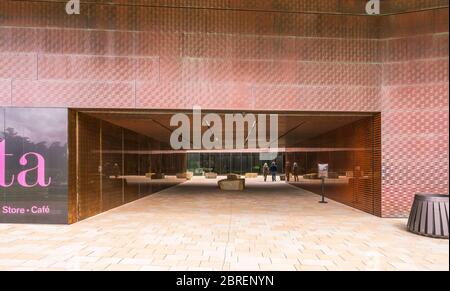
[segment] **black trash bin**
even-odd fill
[[[437,195],[417,194],[415,198],[410,214],[408,222],[408,230],[413,233],[425,236],[437,238],[449,239],[449,195]]]

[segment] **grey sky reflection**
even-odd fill
[[[48,146],[55,142],[60,142],[62,146],[67,143],[67,109],[31,108],[5,108],[5,123],[4,128],[14,128],[18,135],[29,138],[31,142],[36,143],[45,142]]]

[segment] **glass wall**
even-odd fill
[[[122,151],[122,131],[119,127],[106,123],[102,124],[102,148],[104,152],[102,156],[103,173],[102,178],[102,192],[104,193],[102,196],[102,210],[105,211],[115,208],[123,204],[123,179],[114,179],[122,175],[122,166],[123,162]]]
[[[67,109],[27,108],[0,108],[0,189],[1,193],[0,206],[0,223],[33,223],[64,224],[68,222],[67,205],[67,190],[68,186],[67,165]]]
[[[325,180],[325,195],[329,198],[375,215],[381,215],[381,149],[380,114],[372,116],[364,117],[326,132],[325,131],[312,137],[301,140],[299,135],[298,143],[295,136],[291,137],[289,146],[279,153],[277,158],[278,174],[287,174],[285,165],[289,165],[290,178],[289,182],[296,186],[321,195],[322,181],[318,175],[318,164],[329,164],[328,176]],[[232,153],[202,152],[202,153],[188,153],[188,170],[199,176],[209,171],[215,172],[222,176],[231,173],[243,175],[247,173],[257,173],[262,174],[262,166],[266,162],[270,165],[272,161],[260,161],[258,153]],[[298,180],[293,176],[293,166],[295,162],[298,166],[296,170]]]
[[[70,212],[76,214],[71,219],[71,223],[79,221],[162,190],[180,184],[182,180],[176,178],[176,174],[186,172],[186,158],[185,154],[162,153],[164,149],[162,144],[149,136],[143,135],[91,115],[70,110],[77,117],[70,121],[69,129],[72,131],[75,127],[76,138],[71,139],[71,148],[75,149],[75,154],[71,155],[69,162],[71,171],[69,175],[77,177],[76,182],[70,187],[77,190],[70,193],[76,193],[77,197],[76,203],[71,203]]]
[[[202,175],[206,172],[214,172],[220,175],[226,175],[231,173],[243,175],[246,173],[257,173],[262,174],[262,168],[265,162],[271,165],[272,161],[260,160],[260,153],[211,153],[205,152],[203,153],[188,153],[188,170],[198,176]],[[283,173],[284,163],[284,156],[281,152],[276,159],[277,165],[280,173]]]
[[[332,199],[372,214],[381,216],[381,173],[380,116],[376,116],[364,118],[355,122],[304,141],[298,145],[299,151],[286,153],[285,160],[291,163],[297,162],[299,166],[299,181],[291,181],[294,185],[318,194],[322,193],[321,180],[318,176],[318,164],[329,164],[328,176],[325,180],[325,195]]]

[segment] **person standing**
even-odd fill
[[[292,169],[294,177],[294,181],[297,182],[299,182],[299,167],[297,162],[294,162]]]
[[[286,182],[288,182],[289,184],[290,180],[290,176],[292,168],[291,167],[291,163],[288,161],[287,160],[285,164],[285,168]]]
[[[120,168],[118,164],[119,163],[114,163],[113,168],[113,173],[115,178],[118,178],[120,176],[121,172]]]
[[[272,182],[276,182],[277,166],[275,162],[276,161],[272,162],[272,164],[270,168],[270,170],[272,177]]]
[[[266,162],[263,166],[263,172],[264,178],[264,182],[267,182],[267,177],[269,173],[269,167],[267,163]]]

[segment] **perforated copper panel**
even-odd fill
[[[82,1],[82,15],[67,16],[62,1],[0,1],[0,105],[48,107],[186,109],[198,104],[207,109],[382,112],[383,200],[383,216],[407,216],[415,192],[448,192],[448,128],[448,42],[448,0],[418,0],[382,1],[382,13],[393,13],[417,10],[423,11],[376,17],[345,15],[339,13],[364,14],[365,1],[274,1],[270,0],[222,1],[141,0],[135,3],[165,7],[126,6],[104,5],[97,1]],[[429,148],[428,153],[415,148],[415,143]],[[189,9],[185,7],[221,8],[217,9]],[[429,167],[420,161],[429,157]],[[317,12],[333,12],[338,14],[317,14]],[[114,0],[123,5],[126,0]],[[287,11],[311,13],[283,13]]]
[[[418,15],[401,15],[389,18],[390,36],[400,36],[402,37],[385,40],[385,48],[382,52],[385,63],[383,67],[383,84],[381,96],[382,116],[382,215],[386,217],[403,217],[408,216],[415,194],[424,193],[431,194],[448,193],[449,156],[448,151],[449,140],[448,136],[449,116],[448,106],[449,102],[448,74],[448,10],[423,12]],[[432,30],[436,34],[424,34]],[[447,28],[442,30],[446,22]]]
[[[139,0],[135,1],[125,0],[97,1],[93,0],[81,0],[82,4],[107,2],[108,4],[125,5],[143,5],[150,6],[173,7],[227,9],[233,9],[265,11],[292,12],[309,12],[332,13],[344,13],[365,14],[365,2],[358,0],[345,1],[315,0],[317,1],[301,0],[296,1],[288,0],[277,0],[279,1],[268,0],[223,1],[211,0],[197,1],[199,0]],[[424,9],[428,9],[447,6],[449,1],[443,0],[422,0],[418,1],[404,0],[398,0],[394,1],[384,1],[381,12],[384,14],[391,13],[398,13]],[[59,0],[34,0],[37,2],[59,2]]]
[[[0,53],[0,78],[9,79],[37,79],[37,54],[29,53]]]
[[[127,108],[134,107],[134,83],[122,82],[103,82],[69,81],[25,81],[13,80],[13,106],[31,106],[39,107],[44,104],[50,107],[88,107],[97,108],[95,107]]]
[[[11,81],[9,80],[4,80],[0,79],[0,106],[7,106],[11,105]]]
[[[379,93],[379,88],[375,87],[350,87],[314,86],[294,86],[290,87],[274,86],[263,86],[259,87],[255,87],[253,91],[255,98],[255,109],[259,109],[264,110],[268,108],[276,110],[291,110],[294,108],[301,108],[306,111],[358,111],[375,112],[380,110]]]
[[[351,111],[369,111],[377,109],[379,96],[374,88],[381,83],[379,45],[374,28],[378,18],[337,15],[291,14],[274,12],[268,13],[250,11],[202,10],[168,7],[122,6],[91,4],[82,5],[82,11],[90,11],[79,16],[66,17],[62,3],[40,2],[24,5],[15,1],[3,1],[1,5],[8,17],[2,19],[2,37],[7,40],[0,45],[2,51],[14,53],[24,52],[16,62],[9,61],[0,77],[12,80],[12,105],[127,108],[189,108],[196,104],[206,108],[257,109],[273,105],[258,94],[263,86],[316,86],[300,92],[300,96],[287,96],[288,103],[279,106],[290,109],[295,104],[295,110],[328,110],[338,103],[327,95],[334,91],[340,91]],[[226,4],[213,2],[191,3],[170,3],[176,6],[194,6],[238,8],[258,7],[271,10],[309,11],[309,9],[355,11],[360,8],[358,3],[335,7],[325,0],[315,4],[286,2],[275,6],[269,1],[263,5],[259,1],[245,2],[238,1]],[[35,81],[23,82],[17,80],[23,78]]]

